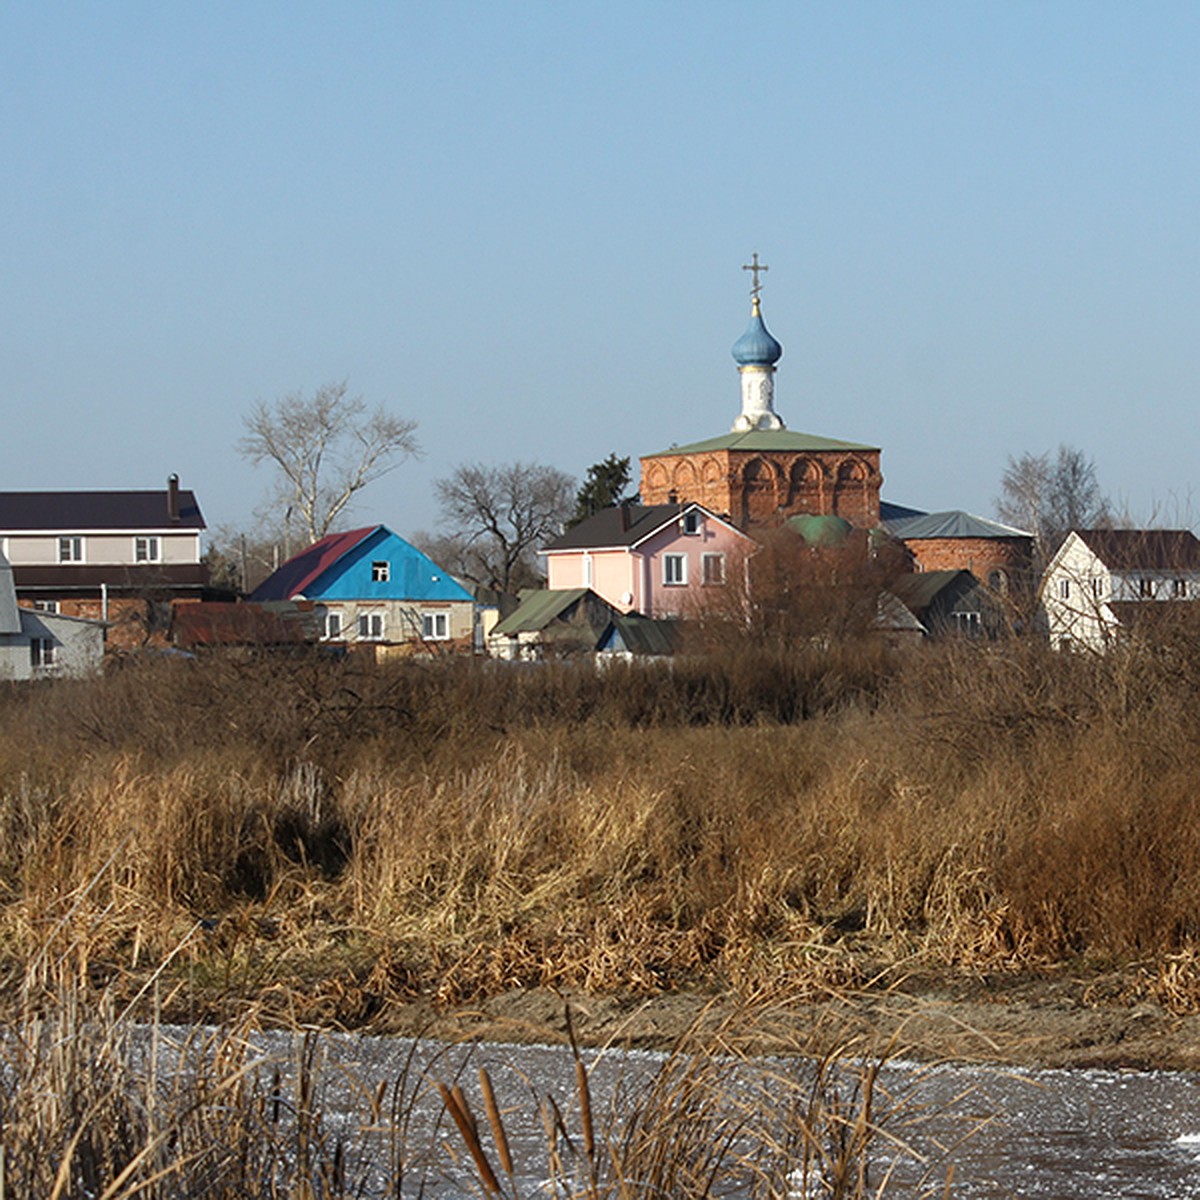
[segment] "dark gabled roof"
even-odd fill
[[[1121,571],[1140,569],[1162,570],[1185,569],[1200,569],[1200,542],[1190,530],[1143,530],[1094,529],[1074,531],[1109,569]]]
[[[678,649],[680,638],[680,628],[678,620],[657,620],[632,612],[614,616],[598,643],[598,649],[609,651],[625,651],[638,655],[672,655]]]
[[[920,572],[899,576],[889,584],[889,591],[915,613],[919,614],[930,607],[944,591],[952,590],[958,595],[978,585],[978,581],[972,573],[964,569]]]
[[[351,550],[380,527],[376,525],[342,533],[329,534],[286,561],[254,590],[250,597],[250,601],[287,600],[300,593]]]
[[[742,432],[732,432],[702,441],[672,447],[643,457],[648,458],[723,450],[746,452],[812,452],[850,450],[877,452],[880,447],[837,440],[789,430],[751,430]]]
[[[882,521],[883,528],[892,536],[904,540],[953,539],[997,539],[1032,538],[1031,533],[960,510],[945,511],[898,518],[887,518]]]
[[[13,576],[18,591],[27,594],[38,591],[51,594],[73,591],[98,592],[102,586],[114,594],[142,594],[192,592],[203,590],[209,586],[209,569],[205,563],[104,564],[32,565],[13,566]]]
[[[630,505],[605,508],[573,526],[543,548],[545,552],[578,549],[592,549],[633,545],[682,512],[686,505],[674,503],[654,506]]]
[[[890,521],[928,515],[927,510],[922,510],[907,506],[880,499],[880,513],[881,521],[885,524]]]
[[[0,492],[0,531],[50,531],[77,532],[85,530],[131,530],[202,529],[206,527],[193,491],[180,489],[179,494],[179,521],[171,522],[168,512],[168,493],[166,489],[154,491],[62,491]]]

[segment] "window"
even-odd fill
[[[322,637],[327,640],[340,640],[342,636],[342,613],[338,611],[327,611],[323,617]]]
[[[721,553],[704,553],[702,557],[702,580],[704,585],[722,585],[726,582],[725,569],[725,555]]]
[[[684,533],[688,535],[695,535],[700,533],[701,529],[701,517],[700,513],[694,510],[690,510],[684,514],[683,524]]]
[[[388,582],[390,578],[390,565],[388,561],[372,561],[372,581],[378,583]]]
[[[53,639],[33,638],[30,643],[31,657],[31,665],[36,670],[44,670],[54,668],[56,661],[56,647]]]
[[[1178,578],[1173,581],[1172,593],[1175,598],[1186,598],[1188,594],[1188,582],[1186,579]]]
[[[422,617],[422,639],[427,640],[447,640],[449,636],[448,613],[438,612],[440,613],[425,613]]]
[[[1139,597],[1145,599],[1150,599],[1154,598],[1156,590],[1155,580],[1143,577],[1139,579],[1138,583]]]
[[[1008,587],[1008,580],[1007,573],[1003,570],[994,570],[989,573],[988,580],[989,587],[994,591],[1001,593],[1006,592]]]
[[[667,586],[676,586],[687,585],[687,560],[684,554],[664,554],[663,559],[663,583]]]
[[[979,638],[981,631],[981,621],[980,612],[955,612],[951,613],[956,631],[961,636],[972,638]]]
[[[79,536],[66,536],[58,538],[58,562],[63,563],[77,563],[83,561],[83,538]]]
[[[135,562],[140,563],[161,562],[161,546],[159,536],[137,536],[135,540]]]
[[[1097,599],[1102,599],[1104,587],[1103,584],[1103,577],[1092,577],[1091,584],[1093,597]]]
[[[590,555],[585,553],[582,564],[582,586],[590,588],[593,583],[593,563]]]
[[[1070,599],[1070,581],[1067,579],[1060,579],[1058,589],[1059,599]]]
[[[56,614],[60,612],[60,602],[56,600],[35,600],[33,603],[34,610],[44,612]]]
[[[384,636],[384,617],[382,613],[365,613],[358,616],[358,636],[360,640],[381,641]]]

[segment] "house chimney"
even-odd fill
[[[627,499],[619,505],[620,511],[620,528],[622,532],[628,531],[630,527],[630,503]]]
[[[174,473],[168,476],[167,485],[167,499],[168,519],[173,524],[178,523],[180,519],[179,476]]]

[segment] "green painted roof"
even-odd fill
[[[589,593],[589,588],[561,590],[533,589],[523,592],[519,606],[492,630],[492,634],[513,636],[522,632],[536,632],[542,630],[572,605]]]
[[[843,518],[830,514],[798,514],[787,519],[786,525],[793,530],[810,546],[830,546],[840,544],[846,540],[853,528],[852,524]]]
[[[706,440],[669,448],[644,457],[700,453],[719,450],[753,452],[773,451],[778,452],[804,452],[850,450],[863,451],[878,451],[879,447],[842,441],[789,430],[751,430],[742,432],[732,432]]]

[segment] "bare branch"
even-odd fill
[[[369,412],[362,397],[348,397],[346,381],[324,384],[309,397],[296,392],[268,404],[259,401],[244,419],[246,434],[237,444],[238,452],[256,465],[266,461],[274,464],[280,475],[277,503],[290,514],[297,514],[310,541],[324,537],[352,502],[358,492],[420,451],[415,435],[416,422],[391,415],[381,407]]]
[[[444,508],[440,522],[449,535],[440,543],[458,565],[458,572],[477,583],[507,591],[536,580],[534,555],[540,543],[558,534],[572,508],[575,480],[557,469],[538,464],[518,462],[495,467],[467,463],[434,485]]]

